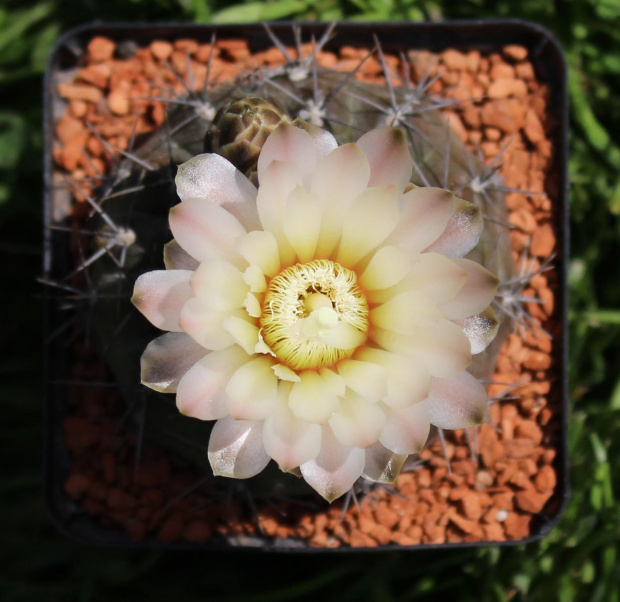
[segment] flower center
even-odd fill
[[[365,340],[368,327],[368,305],[365,297],[358,285],[355,273],[330,260],[317,260],[304,264],[296,264],[284,270],[271,280],[265,298],[260,322],[264,341],[279,360],[293,370],[312,369],[330,365],[342,359],[350,357]]]

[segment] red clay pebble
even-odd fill
[[[506,133],[512,134],[517,132],[523,125],[525,112],[522,103],[516,99],[500,99],[488,102],[484,105],[481,111],[481,120],[484,125],[496,127]]]
[[[556,488],[557,480],[555,470],[549,465],[543,465],[539,470],[534,480],[536,489],[541,493],[545,493]]]
[[[65,492],[73,499],[78,499],[84,495],[88,489],[90,484],[90,479],[84,475],[77,473],[72,473],[65,482]]]
[[[111,59],[115,50],[115,43],[110,39],[103,37],[94,37],[89,43],[87,48],[88,52],[88,56],[90,60],[96,63],[105,61]]]
[[[524,362],[524,366],[529,369],[534,371],[547,370],[551,366],[552,360],[550,355],[539,351],[530,351],[527,358]]]
[[[507,456],[515,459],[524,458],[532,454],[534,448],[534,444],[530,439],[522,438],[516,438],[511,440],[503,441],[503,447]]]
[[[520,514],[516,512],[510,512],[503,524],[506,535],[512,539],[523,539],[529,535],[529,527],[531,520],[531,515],[527,514]]]
[[[167,60],[170,56],[173,50],[172,44],[166,41],[156,40],[151,43],[149,47],[150,51],[152,55],[155,59],[163,61]]]
[[[377,541],[368,535],[361,532],[362,531],[355,530],[351,533],[350,540],[350,545],[353,547],[377,547]]]
[[[68,417],[62,420],[65,432],[65,441],[68,448],[73,451],[80,451],[92,446],[98,442],[100,438],[100,431],[99,426],[95,424],[91,421],[73,417]]]
[[[543,433],[539,426],[532,420],[524,420],[518,424],[515,430],[516,437],[521,437],[529,439],[533,442],[535,446],[540,444],[543,438]]]
[[[207,521],[195,521],[188,524],[185,528],[183,534],[183,540],[193,543],[203,543],[211,537],[212,533],[212,527]]]
[[[517,45],[508,45],[503,48],[503,52],[504,56],[512,60],[517,61],[521,61],[527,58],[528,54],[528,51],[525,47]]]
[[[492,82],[488,89],[488,93],[489,98],[496,99],[509,98],[507,97],[523,98],[527,96],[528,92],[526,83],[522,80],[509,78],[499,78]]]
[[[107,504],[110,508],[119,510],[126,509],[132,509],[135,505],[135,499],[130,495],[121,489],[119,488],[110,488],[107,493]]]
[[[515,504],[519,509],[532,514],[538,514],[543,508],[550,496],[550,493],[540,493],[530,490],[523,490],[525,491],[520,491],[515,494]]]
[[[170,543],[179,539],[180,539],[184,531],[184,522],[182,514],[178,512],[167,518],[163,523],[157,533],[157,538],[164,543]]]
[[[76,99],[96,103],[103,97],[103,93],[100,89],[90,85],[70,84],[64,84],[60,83],[57,88],[60,96],[67,99]]]
[[[441,55],[443,62],[449,70],[464,70],[468,68],[470,62],[467,55],[455,50],[446,50]]]
[[[549,256],[553,252],[555,245],[555,237],[551,223],[545,223],[537,228],[532,237],[530,251],[534,256],[545,258]]]
[[[477,521],[467,519],[455,513],[450,517],[450,521],[459,528],[463,532],[468,534],[473,533],[476,529],[478,525]]]

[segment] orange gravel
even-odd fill
[[[446,449],[450,470],[438,439],[420,454],[420,466],[399,476],[394,493],[377,487],[343,512],[342,500],[330,506],[317,501],[315,510],[292,502],[257,503],[256,513],[249,512],[245,501],[213,502],[212,481],[192,490],[203,475],[155,444],[145,444],[140,465],[134,475],[136,433],[118,424],[120,401],[109,389],[74,387],[69,415],[64,421],[66,443],[71,453],[71,465],[64,491],[101,524],[125,531],[133,542],[153,534],[163,542],[205,543],[216,534],[250,536],[300,540],[314,547],[361,547],[520,540],[539,531],[541,511],[553,518],[560,506],[555,465],[557,433],[561,426],[559,390],[554,385],[561,333],[556,311],[557,278],[552,270],[533,277],[523,294],[542,300],[526,307],[553,339],[542,332],[512,333],[504,344],[493,380],[497,383],[522,383],[490,409],[490,423],[480,426],[471,446],[463,430],[447,434]],[[553,125],[547,117],[548,89],[537,80],[526,48],[509,45],[500,53],[446,51],[440,55],[415,51],[408,56],[415,81],[430,71],[440,75],[431,92],[464,101],[446,114],[459,138],[490,161],[506,145],[501,172],[507,186],[541,194],[508,193],[513,251],[517,266],[526,252],[530,271],[536,269],[556,249],[554,199],[559,195],[558,182],[551,169],[553,150],[548,131]],[[197,91],[204,85],[208,55],[214,52],[212,75],[217,82],[237,76],[243,68],[284,63],[277,48],[252,54],[243,40],[223,40],[212,46],[183,38],[172,42],[156,40],[127,59],[115,58],[116,42],[99,37],[93,39],[73,81],[58,85],[57,94],[68,102],[57,124],[53,151],[59,179],[67,175],[76,180],[100,177],[109,171],[112,157],[127,147],[132,134],[152,131],[164,121],[164,104],[144,98],[185,92],[171,67]],[[81,346],[73,374],[74,379],[103,379],[105,371],[95,350]],[[321,64],[344,71],[355,67],[367,51],[345,46],[336,53],[320,52]],[[358,76],[363,80],[382,81],[381,65],[373,58],[365,62]],[[83,196],[77,191],[71,213],[77,225],[83,214]],[[489,396],[501,396],[507,388],[506,384],[490,384]],[[398,67],[399,57],[387,56],[388,66]],[[83,182],[83,190],[91,193],[97,182]],[[94,132],[111,145],[106,149]]]

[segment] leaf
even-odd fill
[[[10,15],[0,32],[0,56],[3,50],[17,41],[18,43],[22,38],[24,33],[35,23],[48,17],[53,9],[53,5],[48,2],[35,4],[32,8],[21,11],[17,11]],[[4,56],[1,62],[6,62]]]
[[[302,0],[280,0],[282,1],[269,3],[257,2],[252,2],[231,7],[222,10],[215,13],[212,20],[215,23],[239,23],[255,21],[273,20],[291,16],[304,12],[308,8],[308,4]]]
[[[11,112],[2,112],[0,115],[0,169],[11,170],[17,166],[26,143],[27,129],[25,119],[18,114]]]

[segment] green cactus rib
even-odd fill
[[[92,322],[105,358],[129,403],[134,403],[137,394],[145,397],[147,405],[144,432],[210,472],[205,452],[211,426],[179,415],[172,397],[138,389],[140,356],[149,341],[161,333],[144,320],[129,302],[136,277],[147,271],[163,268],[162,247],[170,238],[167,219],[170,207],[178,202],[173,181],[177,165],[204,151],[219,152],[252,178],[258,151],[269,133],[280,121],[304,120],[329,130],[341,144],[357,140],[363,132],[386,125],[402,128],[407,139],[415,167],[412,183],[421,186],[437,186],[455,191],[456,195],[479,207],[484,219],[484,231],[476,248],[468,255],[497,275],[501,282],[512,279],[515,271],[510,248],[507,212],[503,193],[498,190],[496,170],[489,168],[460,142],[440,112],[446,103],[428,93],[428,80],[417,87],[392,84],[397,77],[388,71],[379,48],[387,86],[358,82],[352,73],[345,74],[321,68],[313,59],[289,63],[284,67],[260,71],[224,84],[206,88],[205,97],[188,96],[169,106],[166,123],[118,166],[110,185],[96,201],[107,217],[96,216],[101,230],[109,220],[136,238],[123,249],[123,261],[98,260],[88,267],[90,280],[99,297]],[[511,328],[511,319],[499,300],[494,305],[503,323],[493,345],[476,357],[470,371],[479,378],[490,378],[502,341]],[[261,476],[255,478],[257,489],[266,487]],[[288,475],[282,476],[292,482],[299,482]],[[401,78],[408,82],[408,73]]]

